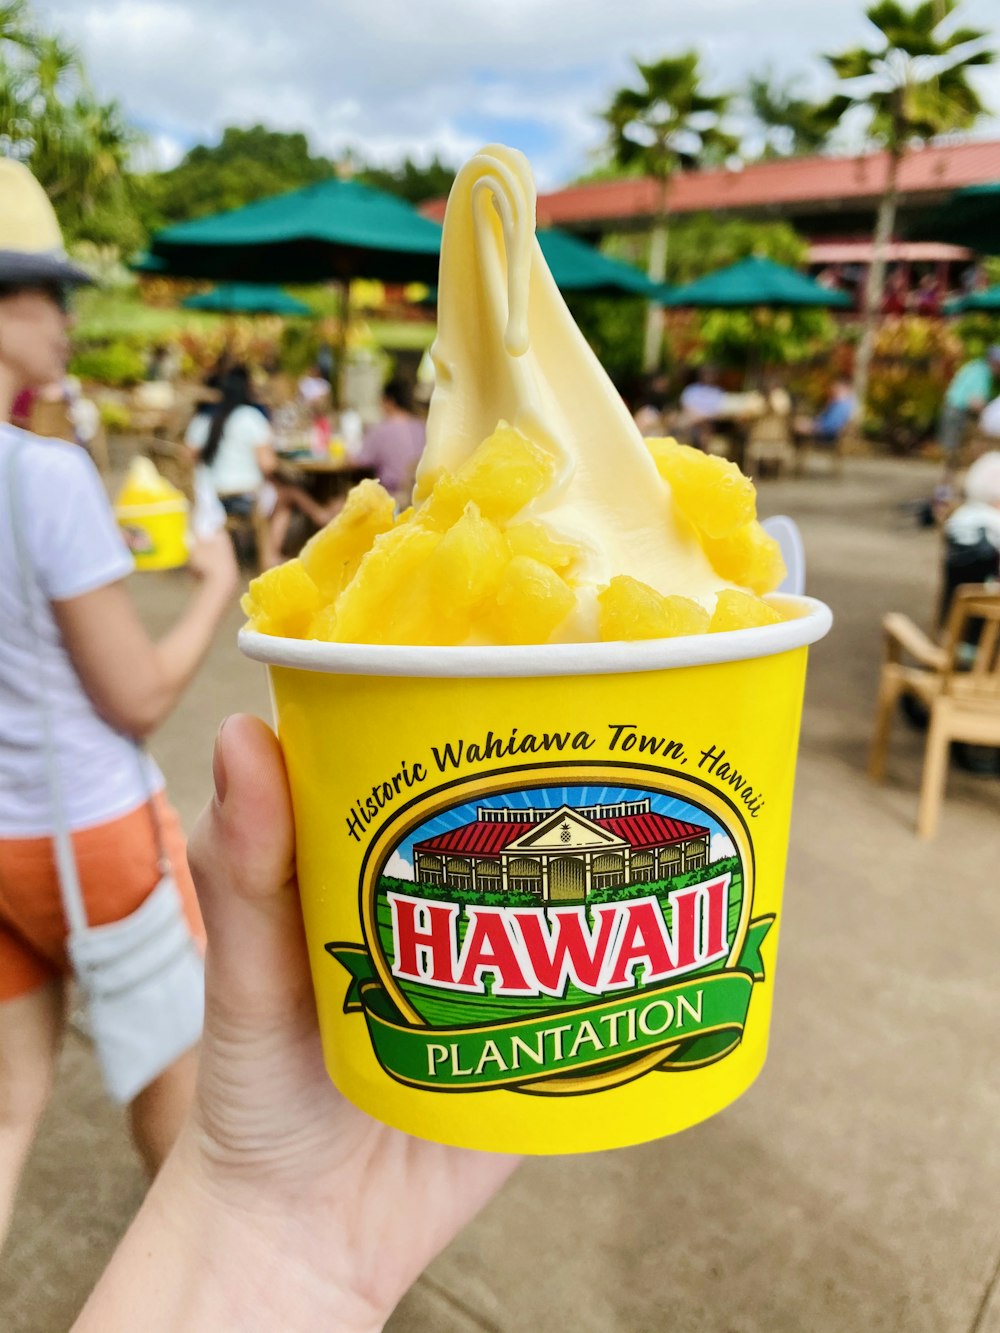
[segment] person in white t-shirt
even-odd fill
[[[81,882],[88,923],[95,926],[130,916],[160,881],[153,803],[191,932],[200,941],[203,932],[179,823],[164,796],[162,774],[135,746],[168,716],[196,671],[236,593],[238,573],[225,532],[194,546],[189,566],[197,584],[180,618],[159,642],[151,641],[124,586],[133,565],[93,464],[82,447],[33,436],[8,424],[16,395],[63,377],[68,350],[67,288],[89,279],[64,258],[56,218],[42,190],[22,165],[0,157],[0,460],[0,1077],[0,1245],[6,1228],[20,1172],[46,1105],[64,1021],[67,931],[54,863],[51,771],[56,776]],[[196,1053],[189,1050],[143,1089],[129,1107],[133,1134],[151,1171],[166,1157],[192,1095]],[[45,712],[51,717],[55,751],[46,746]]]
[[[197,466],[210,481],[228,514],[250,515],[258,509],[268,516],[266,550],[259,552],[261,565],[267,568],[279,563],[292,512],[299,509],[317,526],[323,526],[332,515],[302,489],[279,479],[270,423],[253,399],[250,377],[245,365],[233,365],[220,381],[221,401],[212,411],[196,414],[187,428],[186,442],[196,456]]]

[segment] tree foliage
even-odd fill
[[[664,183],[679,169],[720,163],[738,147],[738,141],[721,127],[721,120],[731,103],[728,94],[710,95],[703,90],[698,53],[690,51],[674,57],[666,57],[651,63],[635,62],[641,86],[618,89],[602,116],[609,129],[609,143],[614,161],[625,170],[635,169]]]
[[[991,64],[995,55],[987,46],[989,34],[985,31],[949,23],[959,7],[959,0],[922,0],[909,9],[897,0],[879,0],[864,12],[874,31],[872,46],[858,46],[823,57],[844,87],[825,104],[822,115],[831,128],[854,109],[865,119],[870,141],[897,156],[914,142],[923,142],[946,133],[970,129],[986,110],[967,76],[971,68]]]
[[[144,177],[145,220],[150,229],[237,208],[271,196],[292,191],[332,177],[336,168],[328,158],[312,154],[305,134],[273,131],[259,124],[249,128],[227,127],[216,145],[200,144],[190,149],[176,168]]]
[[[414,205],[430,199],[448,195],[456,175],[456,168],[441,161],[436,154],[426,166],[418,163],[407,156],[398,167],[369,166],[361,168],[356,179],[399,197]]]
[[[821,106],[801,93],[801,83],[795,79],[782,81],[771,68],[750,78],[745,91],[745,100],[752,119],[763,140],[761,155],[764,159],[815,154],[824,149],[830,133],[830,123]]]
[[[871,47],[858,46],[824,57],[844,87],[826,105],[822,112],[832,127],[851,111],[865,119],[869,139],[887,150],[890,160],[873,236],[873,257],[865,296],[864,325],[854,369],[854,392],[863,409],[867,406],[869,374],[882,301],[886,251],[895,226],[899,166],[907,147],[945,133],[970,129],[986,110],[967,76],[970,69],[992,63],[994,53],[987,46],[988,32],[952,24],[959,0],[921,0],[909,8],[898,0],[877,0],[865,12],[875,33]]]
[[[58,36],[42,31],[35,23],[26,0],[10,0],[0,5],[0,151],[26,162],[50,196],[68,239],[133,247],[142,237],[137,217],[127,162],[139,138],[116,101],[102,102],[92,92],[77,53]]]

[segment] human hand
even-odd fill
[[[239,571],[232,543],[227,531],[223,528],[209,536],[199,538],[191,544],[188,560],[188,568],[196,578],[217,588],[228,596],[235,592],[239,579]]]
[[[324,1068],[295,878],[293,816],[281,752],[272,731],[254,717],[233,717],[220,730],[213,763],[217,794],[194,832],[189,852],[207,928],[206,1017],[196,1101],[192,1116],[133,1230],[139,1234],[118,1253],[78,1328],[110,1333],[128,1328],[121,1282],[135,1291],[146,1333],[183,1328],[185,1333],[222,1330],[378,1329],[425,1266],[493,1195],[515,1167],[517,1158],[438,1146],[383,1126],[352,1106],[335,1090]],[[161,1321],[149,1322],[154,1303]],[[154,1302],[151,1282],[163,1292]],[[185,1283],[198,1297],[184,1298]]]

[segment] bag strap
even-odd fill
[[[57,764],[49,695],[46,683],[45,656],[31,592],[32,585],[39,586],[28,555],[20,508],[17,503],[19,458],[25,446],[19,439],[9,451],[7,467],[7,486],[15,553],[21,589],[38,662],[38,676],[42,706],[47,781],[49,785],[54,824],[53,835],[58,875],[65,916],[72,932],[86,928],[87,920],[77,869],[63,804]],[[166,847],[162,824],[156,804],[142,745],[129,738],[135,755],[140,784],[150,816],[159,872],[161,876],[171,873],[172,867]]]
[[[41,705],[46,773],[51,799],[53,819],[53,840],[58,879],[64,912],[71,935],[87,929],[86,912],[74,854],[64,810],[55,753],[53,721],[46,682],[45,656],[32,593],[33,583],[37,586],[30,563],[17,497],[19,461],[24,449],[23,441],[18,441],[9,449],[7,463],[7,488],[14,548],[21,590],[25,604],[29,629],[35,648]]]

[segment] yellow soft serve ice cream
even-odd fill
[[[668,440],[645,440],[571,317],[535,238],[535,189],[527,159],[513,149],[492,145],[473,157],[459,173],[449,199],[443,230],[438,335],[432,350],[436,382],[412,508],[395,517],[391,498],[373,481],[356,488],[340,515],[307,545],[300,558],[255,580],[244,602],[253,629],[273,635],[336,642],[426,645],[522,644],[669,637],[778,622],[782,614],[759,599],[780,584],[784,571],[777,545],[757,523],[754,488],[733,464]]]

